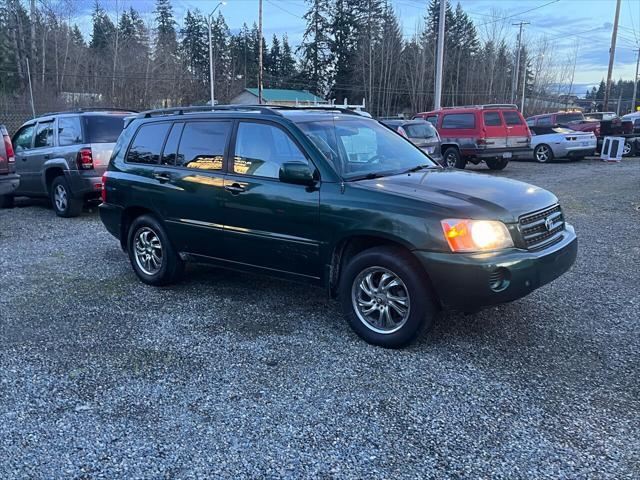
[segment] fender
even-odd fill
[[[53,168],[59,168],[62,170],[65,177],[68,181],[70,178],[70,172],[69,168],[68,163],[64,158],[54,158],[44,162],[42,169],[41,176],[41,184],[44,192],[48,193],[48,189],[46,179],[47,171]]]

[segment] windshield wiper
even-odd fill
[[[349,178],[348,177],[348,181],[368,180],[378,178],[384,177],[390,175],[390,173],[378,172],[371,172],[366,174]]]
[[[424,164],[422,165],[418,165],[407,170],[402,173],[411,173],[419,171],[425,169],[438,169],[439,167],[435,165],[428,164]]]

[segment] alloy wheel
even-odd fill
[[[536,160],[540,162],[547,162],[549,159],[549,151],[548,147],[544,146],[542,146],[537,148],[536,153]]]
[[[58,211],[63,212],[66,210],[68,203],[68,194],[65,188],[61,185],[57,185],[54,191],[54,200]]]
[[[447,168],[448,167],[455,168],[457,160],[456,155],[451,153],[447,155],[445,160]]]
[[[135,248],[134,255],[136,263],[142,272],[151,276],[156,274],[160,269],[162,265],[163,252],[161,242],[159,236],[150,227],[142,227],[135,233]]]
[[[379,334],[391,334],[402,328],[409,318],[410,310],[410,297],[407,287],[399,276],[384,267],[374,266],[363,270],[355,279],[352,286],[351,296],[353,307],[360,321],[369,329]]]
[[[629,142],[625,142],[623,148],[623,152],[621,153],[625,156],[629,155],[631,152],[631,145]]]

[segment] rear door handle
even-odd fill
[[[244,187],[237,183],[233,183],[233,184],[224,186],[225,190],[226,190],[235,195],[241,193],[245,191]]]
[[[170,181],[171,177],[172,176],[168,173],[164,172],[154,172],[152,176],[160,182],[160,183],[164,183]]]

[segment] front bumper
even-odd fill
[[[419,251],[415,252],[428,274],[443,308],[464,311],[474,311],[486,306],[509,302],[525,296],[534,290],[556,279],[572,266],[577,256],[577,238],[571,225],[567,224],[561,241],[542,250],[534,251],[514,249],[498,252],[462,254]],[[492,281],[498,271],[506,280],[496,289],[492,288]]]
[[[20,175],[11,173],[4,175],[0,175],[0,195],[6,195],[10,194],[15,191],[18,187],[20,182]]]

